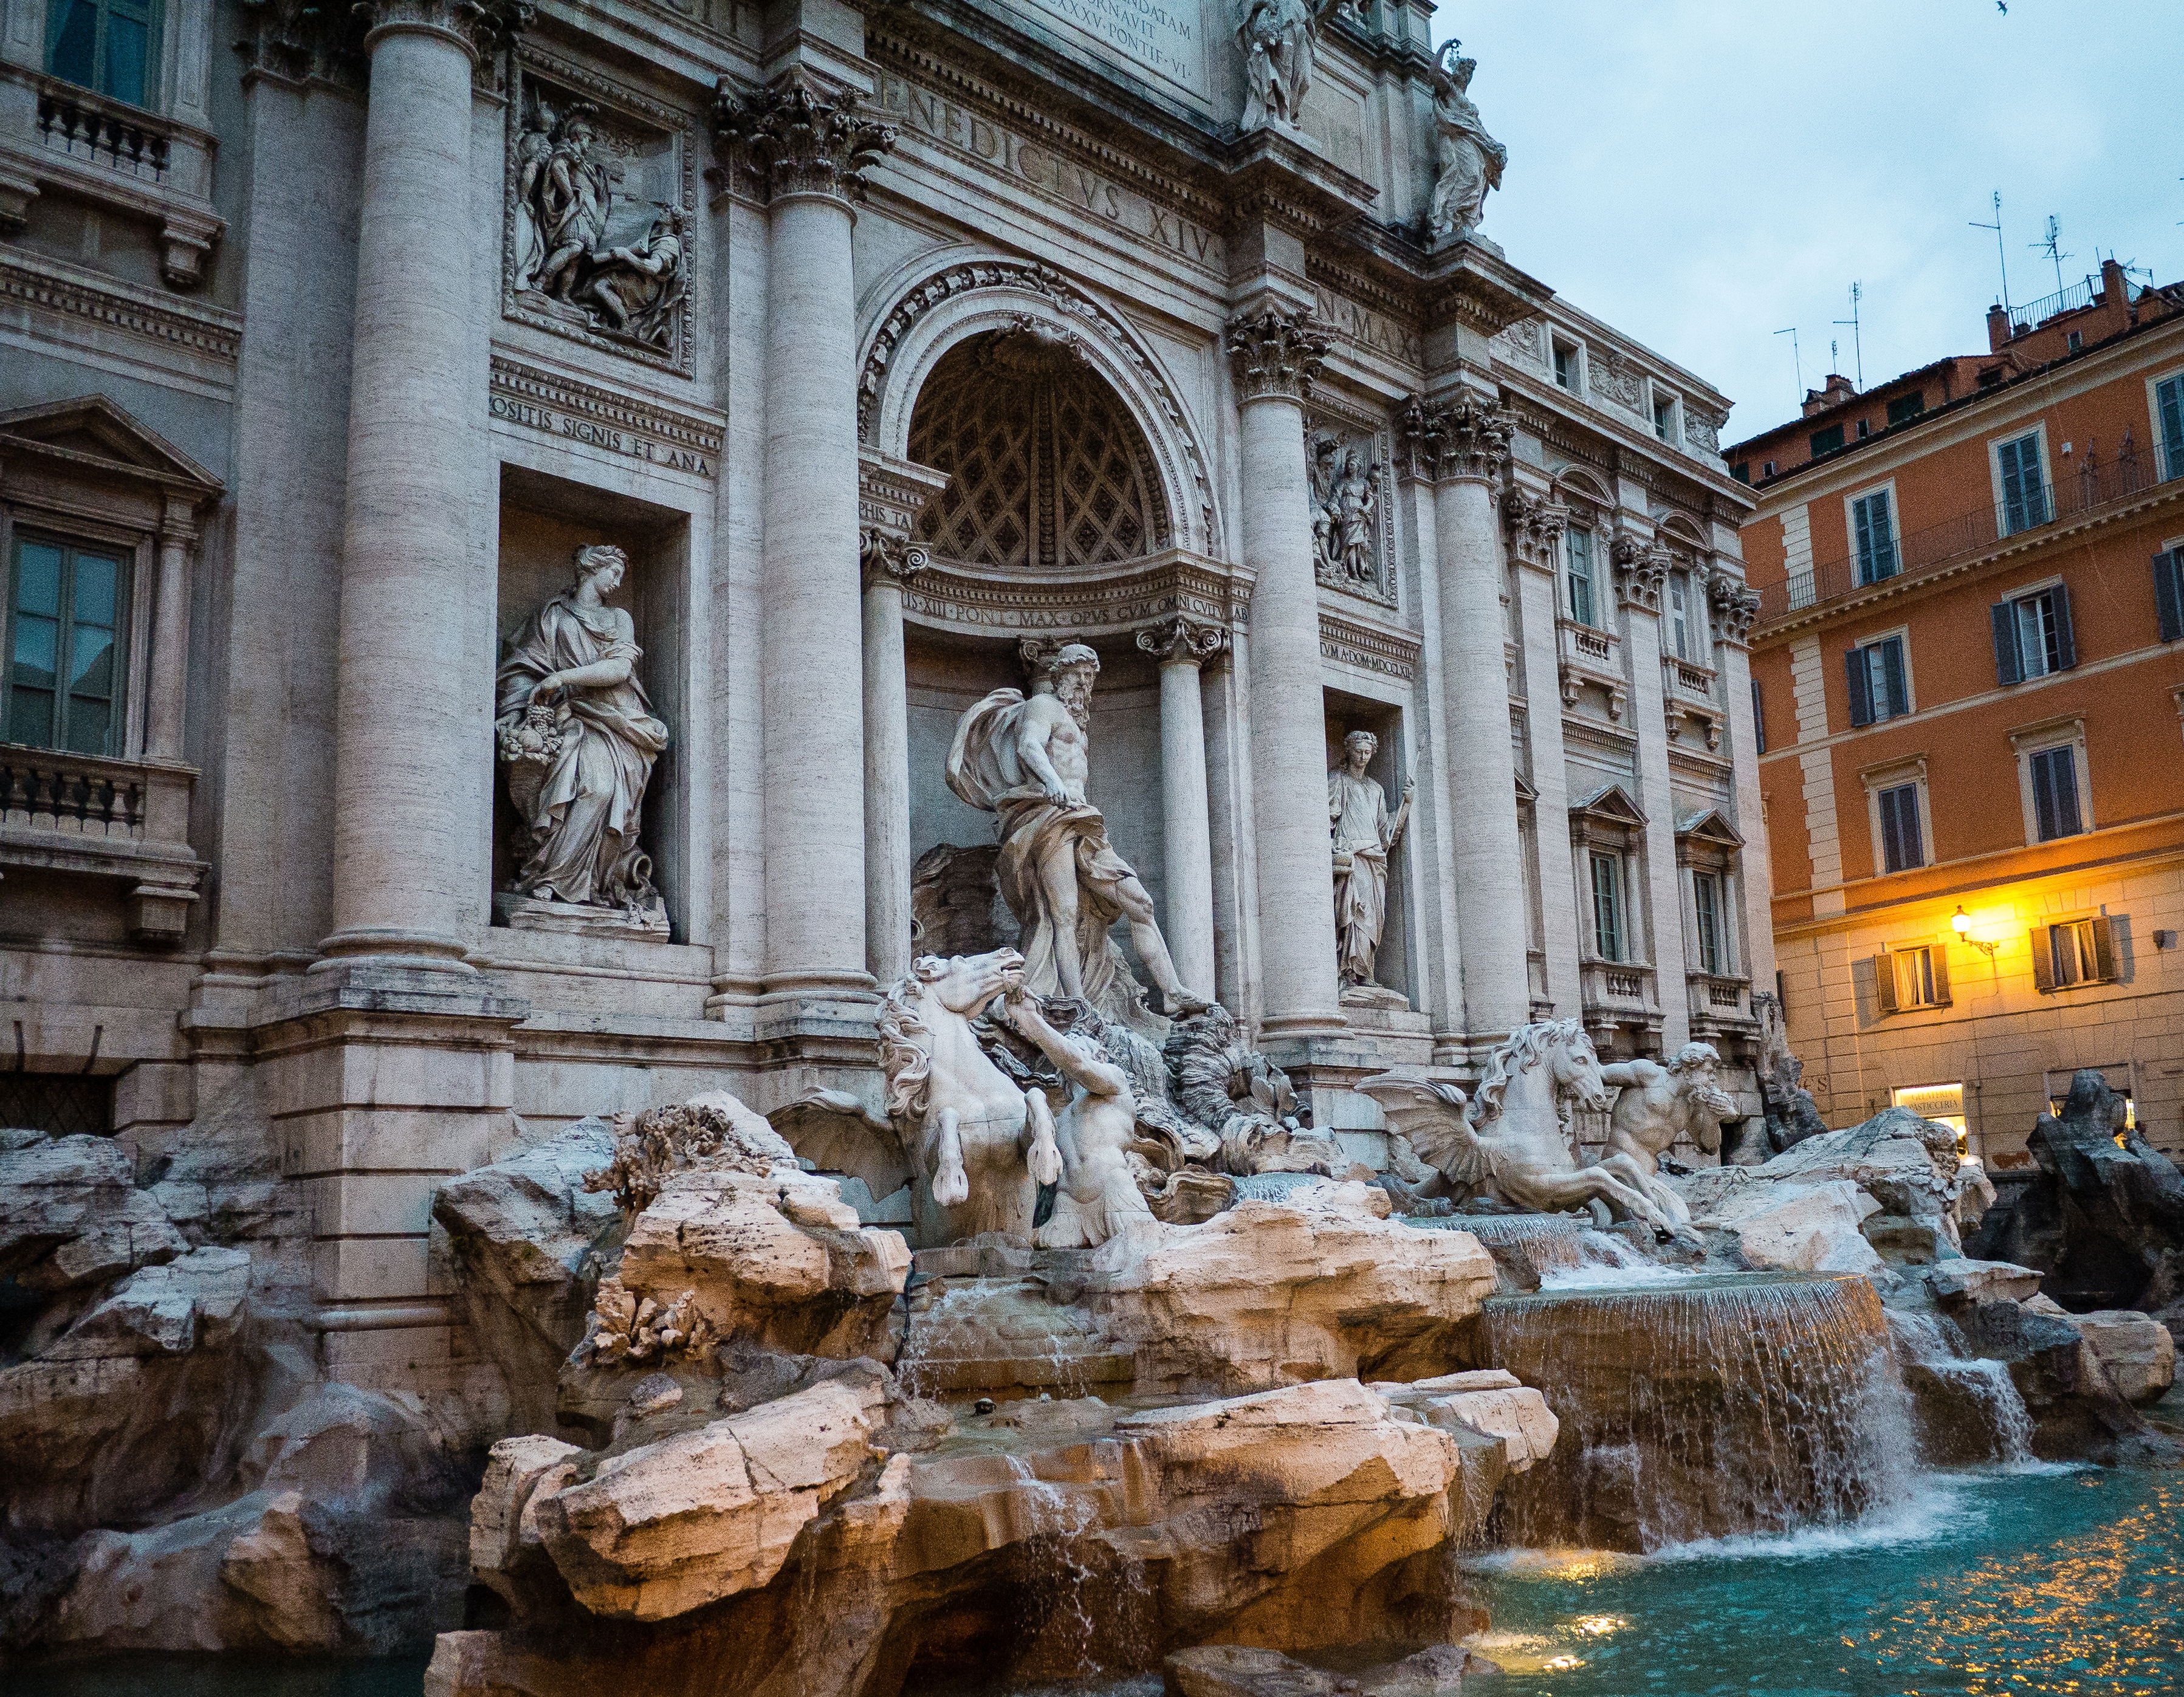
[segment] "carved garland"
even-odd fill
[[[880,395],[899,348],[920,320],[937,307],[958,296],[984,290],[1016,290],[1039,297],[1054,310],[1097,332],[1104,346],[1132,370],[1156,403],[1181,448],[1190,480],[1198,497],[1203,546],[1212,551],[1217,540],[1215,509],[1205,462],[1179,402],[1155,364],[1138,347],[1120,320],[1050,268],[1036,263],[982,259],[953,264],[905,291],[877,331],[860,373],[857,399],[859,440],[872,445]],[[1147,431],[1147,442],[1165,464],[1169,457],[1166,442]]]

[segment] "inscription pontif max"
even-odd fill
[[[1184,91],[1202,103],[1210,99],[1201,0],[1024,0],[1025,4],[1090,45],[1101,59],[1118,58]]]

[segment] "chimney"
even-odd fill
[[[2121,265],[2112,256],[2103,260],[2101,270],[2101,288],[2105,303],[2112,306],[2130,304],[2131,298],[2128,279]]]
[[[1987,325],[1991,352],[2000,352],[2011,338],[2011,326],[2008,314],[1999,301],[1990,307],[1987,315]]]

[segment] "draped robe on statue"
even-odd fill
[[[1025,983],[1038,996],[1061,994],[1054,922],[1041,876],[1041,866],[1064,843],[1073,856],[1079,894],[1075,930],[1085,1000],[1101,1014],[1157,1041],[1165,1036],[1166,1024],[1144,1005],[1142,990],[1109,932],[1124,913],[1115,888],[1135,872],[1112,846],[1100,810],[1087,803],[1055,803],[1017,753],[1027,698],[1013,687],[995,690],[966,714],[959,724],[944,771],[949,787],[967,804],[996,815],[1000,848],[995,871],[1002,895],[1021,925]]]
[[[1329,812],[1334,824],[1334,845],[1338,855],[1335,889],[1340,976],[1344,986],[1373,984],[1377,953],[1385,924],[1390,848],[1394,824],[1382,786],[1372,779],[1357,777],[1344,767],[1329,772]],[[1340,857],[1346,854],[1348,860],[1346,871]]]
[[[554,713],[561,745],[535,780],[511,767],[510,793],[526,826],[529,853],[516,881],[523,893],[577,904],[638,908],[655,902],[649,858],[639,850],[640,810],[653,765],[668,743],[668,727],[649,714],[649,701],[633,672],[619,686],[571,687]],[[497,718],[503,723],[524,718],[533,687],[548,676],[612,659],[639,659],[631,614],[613,606],[586,611],[566,593],[549,601],[521,627],[498,674]]]

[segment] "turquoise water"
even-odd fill
[[[1521,1552],[1485,1557],[1473,1565],[1476,1598],[1490,1610],[1494,1627],[1479,1647],[1509,1674],[1484,1689],[1501,1697],[2131,1697],[2184,1693],[2184,1473],[2044,1469],[1931,1475],[1909,1506],[1838,1531],[1688,1545],[1651,1557]]]

